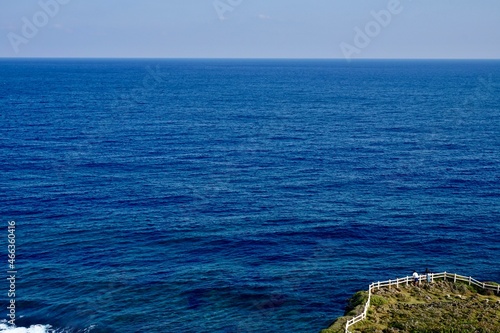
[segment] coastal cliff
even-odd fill
[[[353,333],[394,333],[399,332],[426,333],[456,333],[487,332],[496,333],[500,332],[500,297],[490,290],[482,290],[461,282],[455,283],[447,281],[436,281],[432,283],[422,283],[418,286],[407,285],[393,286],[389,288],[382,288],[373,291],[369,311],[366,319],[348,328]],[[344,317],[340,317],[327,329],[322,330],[321,333],[344,333],[346,320],[363,312],[364,305],[368,296],[368,291],[362,291],[357,293],[349,300]]]

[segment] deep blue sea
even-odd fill
[[[110,60],[0,59],[0,190],[3,270],[1,297],[4,332],[15,331],[6,327],[8,299],[8,221],[16,221],[16,325],[38,332],[214,332],[233,333],[264,332],[317,333],[343,313],[347,298],[372,282],[411,275],[412,271],[454,272],[484,281],[500,281],[500,61],[290,60]]]

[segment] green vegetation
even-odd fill
[[[362,312],[358,311],[360,307],[363,308],[368,298],[368,292],[366,291],[358,291],[348,302],[348,304],[346,308],[346,315],[349,316],[355,316]]]
[[[378,307],[386,304],[389,302],[388,299],[385,298],[381,296],[375,295],[374,295],[371,297],[370,306]]]
[[[352,333],[469,333],[474,332],[481,333],[500,332],[500,297],[492,291],[485,291],[461,282],[436,281],[430,284],[424,283],[418,287],[402,285],[390,288],[382,288],[373,292],[367,319],[360,322],[350,328]],[[367,299],[367,292],[358,292],[350,300],[347,307],[345,316],[338,319],[327,329],[321,331],[321,333],[344,333],[346,321],[356,315],[362,313],[364,305]]]

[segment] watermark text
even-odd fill
[[[213,3],[214,8],[220,20],[222,21],[226,19],[225,15],[227,12],[231,12],[235,10],[234,9],[242,4],[243,0],[215,0]]]
[[[362,50],[368,47],[372,41],[374,39],[386,28],[390,25],[394,17],[402,13],[403,7],[400,0],[389,0],[386,8],[378,11],[371,10],[370,14],[373,19],[366,23],[363,28],[357,27],[359,26],[354,27],[354,37],[352,43],[342,42],[339,45],[342,53],[345,59],[350,60],[353,56],[358,55],[362,52]]]
[[[9,300],[7,308],[8,312],[7,316],[8,318],[8,323],[13,326],[15,325],[16,315],[16,278],[17,270],[15,260],[16,262],[16,237],[15,233],[16,229],[16,225],[15,221],[9,221],[8,224],[7,246],[8,256],[8,261],[7,280],[9,283],[9,288],[7,293]]]
[[[13,32],[8,32],[7,37],[15,53],[19,54],[21,45],[26,44],[38,35],[39,31],[49,23],[51,19],[55,17],[60,11],[60,7],[69,3],[72,0],[40,0],[38,3],[40,10],[34,13],[31,18],[24,16],[21,19],[22,23],[21,34]]]

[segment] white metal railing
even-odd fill
[[[370,284],[368,290],[368,298],[365,304],[363,312],[347,321],[345,327],[345,333],[351,333],[349,327],[363,320],[367,317],[368,310],[370,305],[372,290],[382,287],[389,287],[394,285],[398,286],[401,284],[409,285],[415,279],[411,276],[406,276],[406,277],[393,280],[375,282]],[[494,285],[481,282],[473,278],[451,273],[444,272],[442,273],[430,273],[430,280],[433,281],[436,279],[453,280],[454,283],[458,281],[466,282],[470,285],[474,285],[484,290],[492,290],[498,294],[500,294],[500,285]],[[426,281],[428,275],[419,275],[419,282]]]

